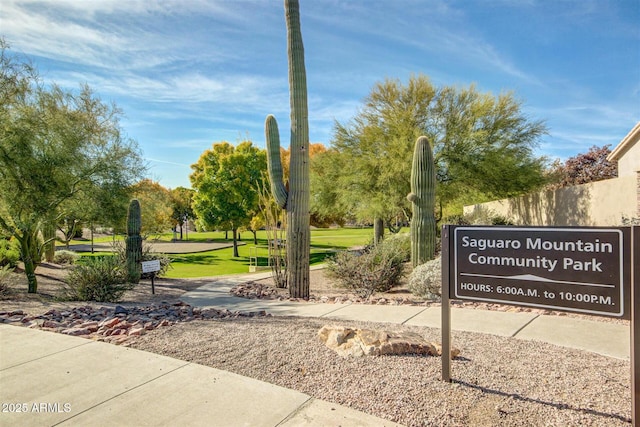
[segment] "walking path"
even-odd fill
[[[232,242],[210,242],[188,241],[164,242],[166,241],[145,241],[144,245],[150,245],[154,252],[169,254],[179,254],[196,253],[227,248],[234,246]],[[101,243],[94,243],[93,248],[95,252],[113,252],[113,243]],[[78,252],[90,252],[92,247],[90,243],[70,245],[69,249]],[[244,245],[247,243],[239,241],[238,245]],[[65,247],[61,246],[56,249],[65,249]]]
[[[65,335],[0,324],[0,425],[41,426],[82,426],[86,425],[153,426],[183,425],[194,426],[394,426],[391,422],[338,405],[316,399],[302,393],[216,369],[137,350]],[[558,316],[452,308],[452,329],[543,341],[623,359],[629,359],[630,335],[627,325]],[[256,274],[214,281],[184,295],[181,300],[194,306],[224,308],[235,311],[265,310],[274,315],[384,322],[440,328],[440,309],[435,307],[308,303],[266,300],[248,300],[232,296],[228,291],[235,285],[261,276]]]

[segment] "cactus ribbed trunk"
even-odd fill
[[[306,75],[304,60],[304,51],[300,27],[299,4],[297,0],[285,0],[285,14],[287,29],[287,36],[291,117],[289,184],[288,193],[282,178],[279,137],[276,120],[272,115],[268,116],[265,125],[269,171],[273,195],[279,205],[287,211],[286,255],[287,259],[287,280],[291,296],[295,298],[309,298],[310,211],[309,204],[310,195],[309,188],[309,135]]]
[[[141,210],[139,201],[135,199],[130,202],[127,221],[126,256],[126,260],[129,282],[134,283],[138,283],[140,279],[141,273],[142,248],[141,225]]]
[[[413,268],[434,258],[436,242],[436,223],[434,214],[435,200],[436,177],[432,150],[427,137],[421,136],[416,142],[412,165],[411,180],[411,193],[406,197],[412,204],[411,237],[411,259]]]

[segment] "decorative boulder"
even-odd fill
[[[325,325],[318,331],[318,336],[325,345],[343,357],[356,356],[354,357],[369,356],[394,355],[404,355],[411,354],[436,356],[441,355],[441,346],[428,341],[418,334],[411,332],[394,332],[364,329],[354,329],[342,326],[333,326]],[[461,353],[458,349],[452,348],[451,354],[453,359]]]

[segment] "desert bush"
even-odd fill
[[[410,261],[411,257],[411,238],[409,233],[400,233],[398,234],[393,234],[384,239],[381,243],[380,251],[390,252],[388,253],[394,254],[403,262]]]
[[[151,248],[150,246],[143,246],[143,252],[141,261],[145,261],[160,260],[160,271],[154,273],[156,277],[164,275],[171,268],[171,259],[168,255],[161,253],[150,252]],[[142,279],[150,279],[152,274],[148,273],[143,273],[141,276]]]
[[[55,264],[66,265],[71,265],[75,264],[80,257],[76,252],[65,250],[57,250],[54,255],[53,261]]]
[[[468,218],[467,219],[464,215],[458,214],[454,214],[443,218],[441,222],[443,224],[460,225],[464,226],[465,225],[471,225]]]
[[[0,266],[0,298],[8,296],[11,294],[11,290],[9,280],[10,275],[14,268],[8,265]]]
[[[119,301],[124,293],[128,290],[132,289],[134,285],[127,282],[127,271],[117,257],[112,256],[86,258],[82,263],[77,265],[70,271],[66,281],[67,287],[63,299],[85,301],[114,302]]]
[[[441,259],[439,255],[433,260],[431,260],[414,268],[409,276],[408,283],[408,288],[413,295],[429,299],[438,299],[441,295],[441,286],[442,282],[441,271]]]
[[[490,218],[491,224],[492,225],[515,225],[511,219],[506,216],[500,215],[495,215]]]
[[[14,268],[17,264],[20,259],[20,251],[16,241],[3,238],[0,238],[0,267],[7,266]]]
[[[141,261],[146,261],[159,260],[161,269],[155,273],[156,278],[163,275],[171,268],[171,259],[167,254],[153,252],[153,246],[149,244],[143,244],[143,248]],[[126,266],[127,259],[125,242],[121,241],[117,241],[113,243],[112,247],[120,263],[124,266]],[[140,275],[142,279],[148,279],[152,276],[148,273]]]
[[[621,220],[621,225],[624,226],[629,226],[640,225],[640,218],[636,217],[627,217],[624,215],[622,215]]]
[[[386,239],[376,246],[369,246],[362,253],[348,252],[341,252],[329,260],[327,266],[329,276],[337,281],[338,286],[351,290],[361,297],[368,298],[376,292],[385,292],[399,285],[405,273],[404,264],[410,256],[410,249],[408,255],[403,237]]]

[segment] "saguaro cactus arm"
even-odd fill
[[[276,118],[272,115],[268,115],[265,122],[265,133],[267,149],[268,168],[271,190],[276,202],[281,209],[286,209],[288,194],[283,179],[283,171],[280,154],[280,141],[278,128]]]

